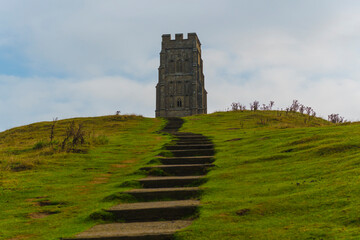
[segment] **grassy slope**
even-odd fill
[[[45,141],[49,138],[51,122],[39,123],[13,129],[0,133],[0,239],[57,239],[62,236],[68,236],[94,225],[96,221],[90,219],[89,215],[97,210],[114,205],[117,201],[103,201],[104,198],[125,189],[118,186],[123,182],[131,180],[141,176],[132,174],[140,167],[145,164],[156,155],[163,144],[169,140],[165,137],[155,133],[165,123],[159,119],[150,119],[133,116],[106,116],[108,117],[86,118],[74,119],[76,123],[83,123],[87,131],[92,134],[92,139],[109,139],[108,143],[100,145],[93,143],[84,147],[87,153],[66,153],[52,150],[48,147],[41,149],[33,149],[34,145],[41,140]],[[67,127],[71,120],[58,121],[55,130],[55,139],[61,141]],[[47,216],[43,213],[56,213]]]
[[[309,119],[303,115],[275,112],[238,112],[217,113],[209,115],[192,116],[187,118],[182,130],[201,133],[212,138],[216,146],[216,168],[209,173],[209,180],[204,186],[206,190],[202,200],[203,204],[200,217],[192,226],[178,235],[190,240],[204,239],[359,239],[360,213],[360,123],[338,125],[330,124],[324,120],[313,118]]]

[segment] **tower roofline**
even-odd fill
[[[187,38],[184,38],[184,34],[182,33],[177,33],[175,34],[175,38],[172,38],[171,34],[163,34],[162,36],[162,40],[163,42],[178,41],[190,41],[194,40],[198,42],[199,45],[201,45],[201,43],[196,33],[194,32],[192,32],[187,34]]]

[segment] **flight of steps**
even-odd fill
[[[150,173],[161,169],[164,176],[151,176],[138,180],[141,184],[143,188],[130,190],[124,193],[131,194],[140,202],[134,203],[120,204],[109,209],[107,211],[112,214],[119,223],[101,224],[77,235],[73,238],[66,238],[66,240],[84,239],[101,240],[164,240],[172,239],[175,232],[190,225],[192,220],[196,216],[198,208],[200,204],[199,198],[201,190],[198,186],[206,181],[205,175],[214,162],[214,146],[208,138],[200,134],[186,133],[177,132],[183,123],[183,120],[179,118],[168,118],[168,123],[162,131],[173,134],[177,139],[165,148],[172,153],[173,157],[163,157],[159,158],[161,165],[146,167],[142,168]]]

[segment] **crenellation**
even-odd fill
[[[179,34],[175,34],[175,39],[176,41],[180,41],[185,40],[183,38],[183,34],[181,33],[177,33]]]
[[[162,41],[163,43],[171,40],[171,34],[163,34],[162,37]]]

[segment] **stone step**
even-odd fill
[[[170,201],[148,202],[121,204],[115,206],[111,208],[107,211],[113,214],[117,221],[121,221],[132,222],[140,221],[144,222],[162,220],[176,220],[188,218],[194,214],[199,206],[200,202],[196,200],[182,200],[178,201]]]
[[[179,187],[183,187],[191,185],[198,185],[205,182],[206,178],[203,176],[173,176],[171,177],[149,177],[138,180],[141,184],[143,188],[164,188]]]
[[[208,140],[190,140],[186,141],[175,141],[173,142],[175,146],[176,145],[199,145],[208,144],[212,144],[212,142]]]
[[[65,238],[66,240],[85,239],[110,240],[168,240],[173,239],[175,232],[190,225],[192,221],[187,221],[195,217],[201,202],[187,199],[197,197],[201,190],[197,187],[189,187],[197,184],[199,185],[207,179],[204,176],[210,167],[213,167],[214,156],[214,146],[208,137],[198,134],[178,132],[182,125],[184,120],[180,118],[168,118],[167,124],[162,131],[175,135],[174,146],[166,146],[166,148],[172,152],[175,157],[165,158],[159,158],[163,165],[141,168],[147,171],[160,174],[162,169],[166,174],[175,175],[173,176],[149,177],[138,180],[144,188],[142,189],[133,189],[125,192],[144,202],[120,204],[105,211],[113,215],[114,221],[127,223],[120,223],[100,224],[84,232],[77,235],[73,238]],[[159,199],[173,199],[170,201],[153,201]],[[154,202],[145,202],[150,200]]]
[[[180,127],[181,126],[172,125],[174,126],[169,126],[164,128],[162,131],[172,131],[176,132]]]
[[[199,149],[213,149],[214,147],[214,145],[212,144],[190,144],[188,145],[172,145],[166,146],[166,149],[169,150],[182,150]]]
[[[172,134],[175,136],[205,136],[203,135],[198,133],[184,132],[179,132]]]
[[[203,136],[176,136],[176,139],[182,141],[197,140],[210,140],[207,137]]]
[[[180,150],[171,150],[172,155],[175,157],[180,157],[197,156],[211,156],[215,154],[215,152],[213,148],[209,149],[198,149]]]
[[[84,232],[78,234],[73,238],[63,238],[63,240],[129,240],[168,240],[172,239],[175,232],[180,230],[190,225],[192,221],[180,220],[174,221],[168,221],[148,222],[126,223],[117,223],[103,224],[97,225]]]
[[[215,161],[215,158],[212,156],[193,156],[191,157],[173,157],[163,158],[159,158],[160,162],[164,165],[171,165],[190,164],[204,164],[211,163]]]
[[[123,192],[133,196],[139,201],[152,201],[169,200],[167,199],[176,200],[183,200],[188,199],[195,198],[199,196],[200,190],[198,187],[174,187],[170,188],[152,188],[138,189],[134,189],[127,191]]]
[[[149,167],[145,167],[141,169],[143,170],[150,171],[153,169],[159,169],[163,171],[168,174],[175,176],[194,176],[203,175],[207,173],[209,168],[215,166],[212,164],[181,164],[177,165],[157,165]]]

